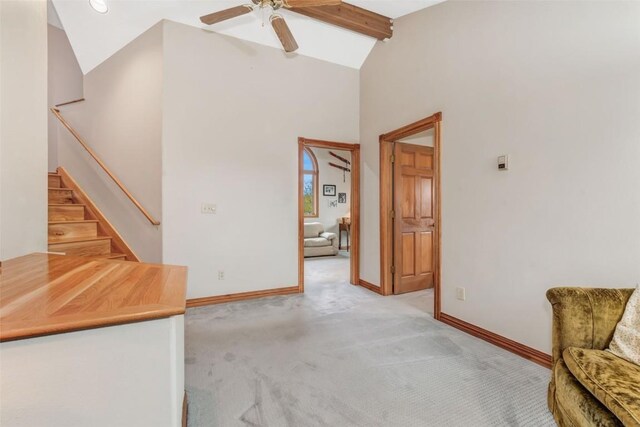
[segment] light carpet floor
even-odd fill
[[[305,294],[268,298],[189,309],[186,316],[186,386],[189,402],[189,426],[254,427],[358,426],[363,427],[386,426],[555,426],[546,406],[546,392],[550,371],[432,319],[431,315],[433,300],[431,290],[394,297],[382,297],[365,289],[348,284],[348,258],[342,254],[336,257],[312,259],[305,262]]]

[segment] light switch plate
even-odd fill
[[[203,203],[201,207],[201,213],[204,214],[215,214],[217,208],[215,204]]]
[[[457,287],[456,290],[456,297],[458,300],[465,301],[466,297],[466,292],[465,288],[459,287]]]

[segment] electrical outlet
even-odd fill
[[[459,287],[457,287],[456,290],[456,297],[458,300],[465,301],[466,297],[466,292],[465,288]]]
[[[220,270],[219,272],[218,270],[218,280],[224,280],[225,275],[224,271]]]
[[[204,214],[215,214],[217,209],[215,204],[203,203],[201,207],[201,213]]]

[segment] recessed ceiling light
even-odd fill
[[[103,14],[108,12],[108,7],[106,1],[107,0],[89,0],[89,2],[91,6],[96,12],[101,13]]]

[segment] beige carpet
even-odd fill
[[[306,294],[269,298],[190,309],[186,317],[186,385],[189,401],[189,426],[254,427],[305,426],[360,427],[449,426],[553,426],[553,421],[546,407],[546,389],[551,371],[431,319],[432,296],[429,291],[393,297],[382,297],[363,288],[347,284],[348,258],[334,257],[306,261]]]
[[[340,251],[338,255],[334,256],[309,258],[305,259],[305,287],[332,287],[338,285],[349,285],[350,270],[349,261],[349,252],[345,251]],[[433,290],[426,290],[390,297],[403,302],[409,306],[412,306],[426,313],[433,314],[434,301],[433,298]]]

